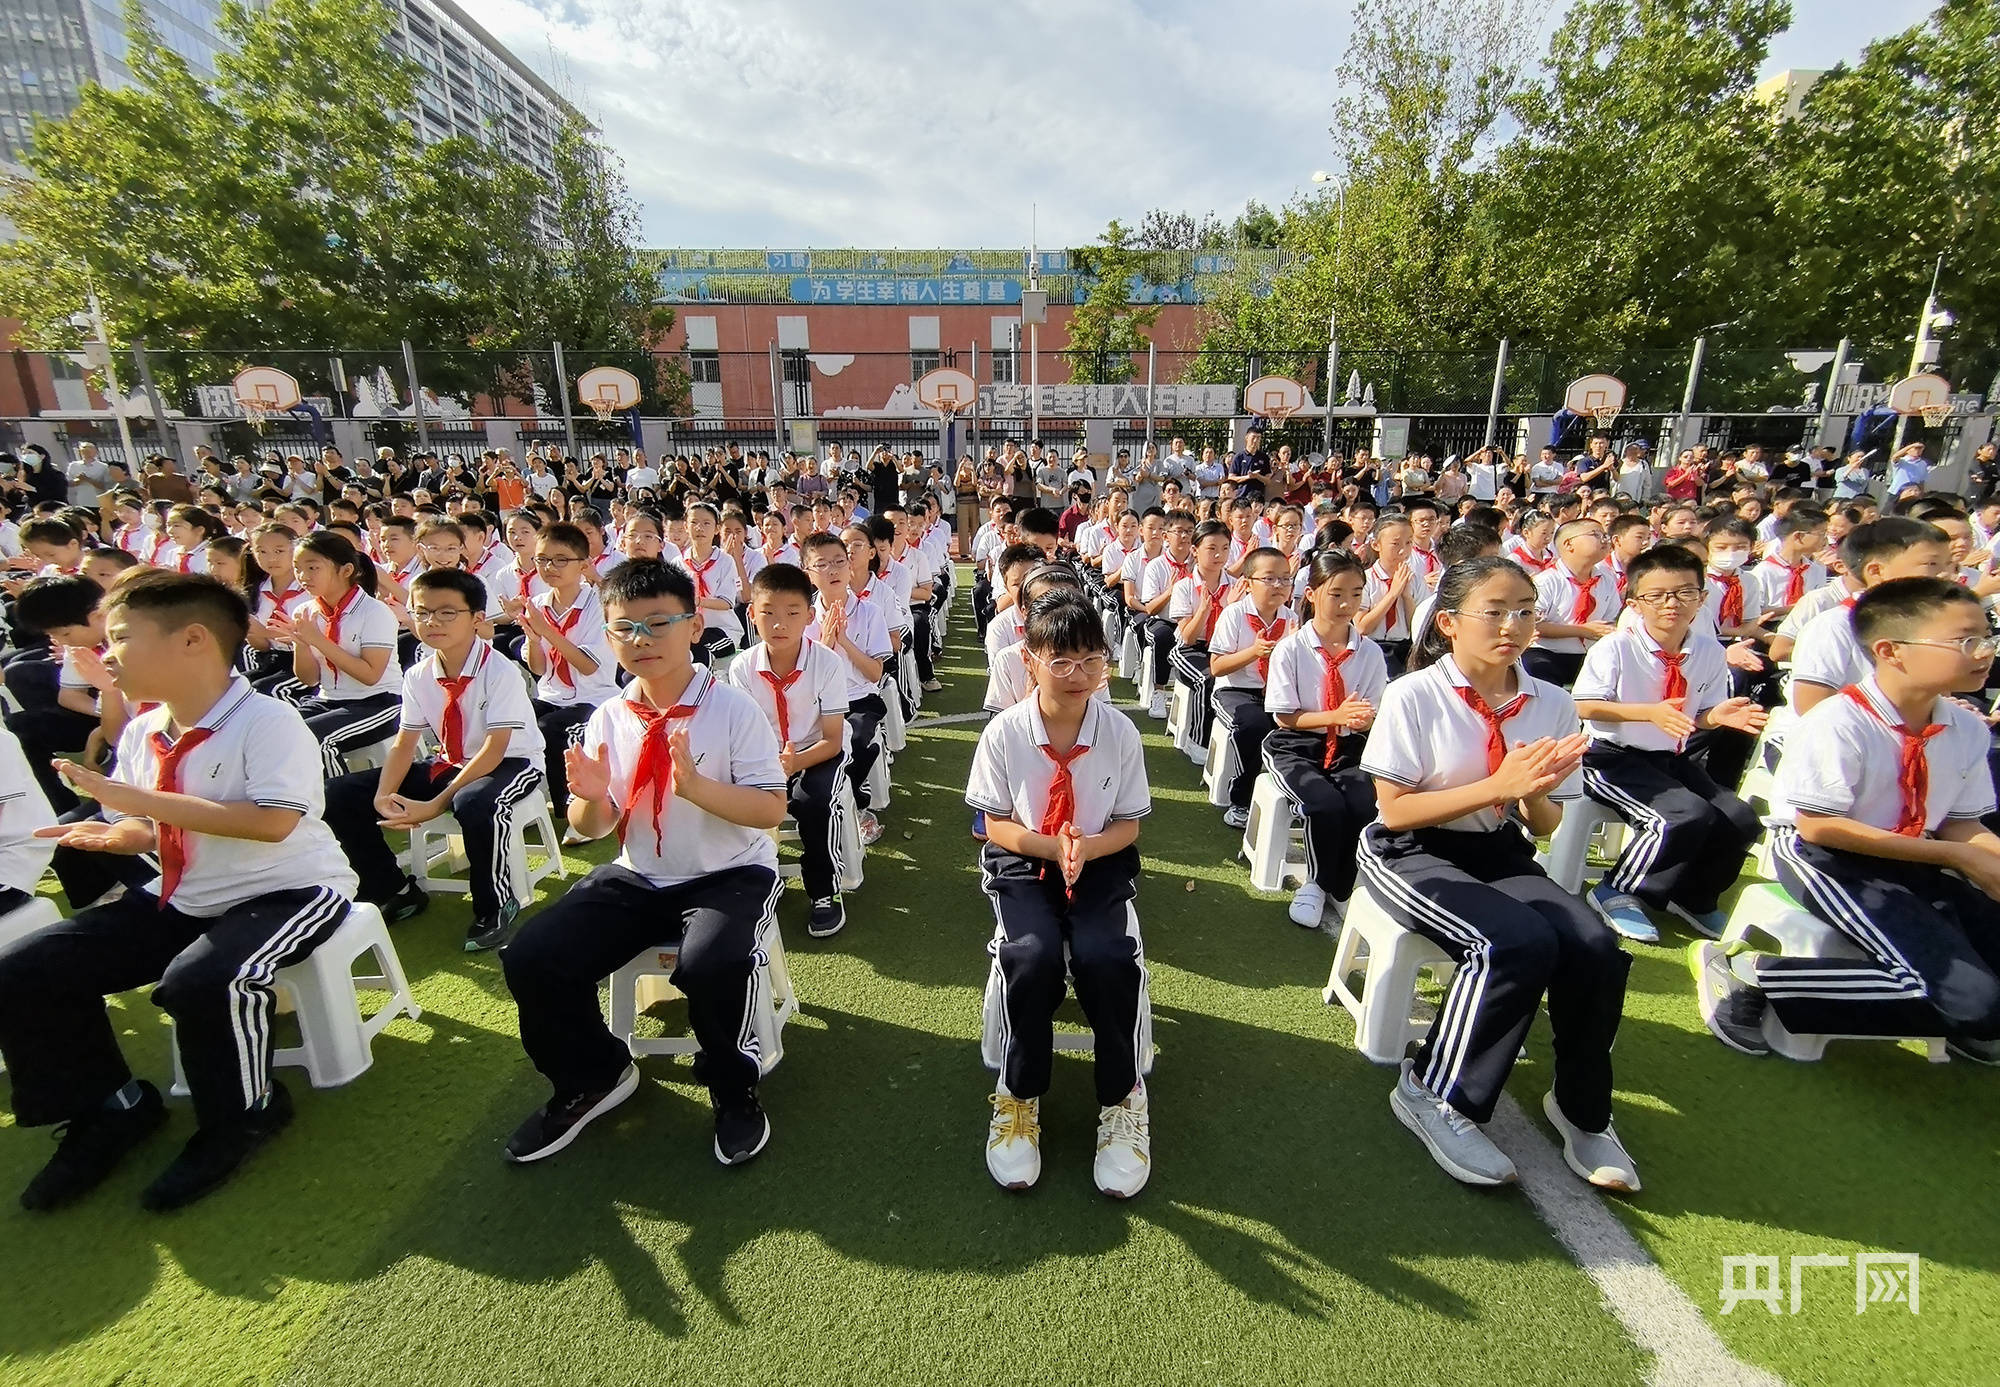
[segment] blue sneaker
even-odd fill
[[[1727,924],[1727,914],[1719,909],[1702,912],[1693,912],[1675,903],[1669,903],[1668,910],[1683,921],[1696,933],[1709,940],[1720,940]]]
[[[1591,908],[1618,934],[1626,939],[1644,943],[1658,943],[1659,934],[1641,902],[1634,897],[1617,891],[1606,882],[1601,882],[1587,893],[1586,899]]]

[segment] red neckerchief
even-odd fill
[[[467,763],[464,748],[464,722],[461,701],[464,692],[475,680],[490,650],[489,646],[481,649],[471,669],[456,677],[447,678],[440,673],[437,681],[446,695],[440,730],[444,745],[444,762],[450,766],[457,767]]]
[[[1282,616],[1275,616],[1268,624],[1253,611],[1247,615],[1247,622],[1256,640],[1262,641],[1267,639],[1275,643],[1284,636],[1287,623]],[[1260,682],[1268,682],[1270,656],[1257,659],[1256,666]]]
[[[1189,577],[1193,570],[1193,563],[1191,558],[1185,563],[1174,559],[1170,553],[1163,553],[1175,581]]]
[[[265,591],[271,598],[274,612],[289,612],[289,607],[292,602],[305,595],[302,588],[292,587],[280,592],[274,591],[274,585],[267,579],[265,583]]]
[[[1923,836],[1927,826],[1929,777],[1927,742],[1945,729],[1945,724],[1932,723],[1919,730],[1913,730],[1906,724],[1889,722],[1858,686],[1849,684],[1840,691],[1900,739],[1900,760],[1898,778],[1902,801],[1895,833],[1914,838]]]
[[[651,812],[656,835],[656,856],[664,856],[664,813],[674,794],[674,768],[668,742],[673,722],[693,717],[700,705],[703,690],[697,692],[695,703],[684,703],[662,710],[627,696],[627,707],[642,725],[639,751],[627,803],[617,825],[618,835],[623,842],[628,823],[644,792],[650,788],[652,795]],[[700,685],[703,676],[697,673],[694,683]]]
[[[359,584],[351,586],[336,605],[330,611],[323,600],[315,597],[314,602],[325,623],[325,634],[331,643],[339,645],[341,630],[341,623],[346,613],[358,600],[363,592]]]
[[[1523,545],[1515,549],[1514,559],[1531,573],[1538,575],[1552,567],[1557,561],[1553,551],[1545,557],[1537,557]]]
[[[212,728],[198,726],[187,731],[175,742],[163,731],[150,734],[150,744],[159,760],[154,789],[167,793],[179,793],[179,767],[184,758],[213,735]],[[162,874],[162,885],[157,900],[159,908],[164,909],[181,882],[188,859],[185,829],[164,823],[156,823],[158,853]]]
[[[1479,693],[1468,685],[1453,685],[1457,693],[1470,709],[1484,721],[1487,729],[1486,759],[1489,776],[1497,772],[1508,753],[1503,730],[1504,723],[1523,709],[1528,701],[1528,694],[1522,691],[1497,710],[1490,707]]]
[[[1213,591],[1207,593],[1209,600],[1209,612],[1205,620],[1202,638],[1204,645],[1212,640],[1214,631],[1224,607],[1221,600],[1227,584],[1219,584]],[[1199,579],[1197,578],[1197,591],[1207,591],[1199,587]]]
[[[1045,743],[1040,743],[1040,749],[1055,766],[1047,804],[1039,828],[1041,834],[1055,836],[1066,825],[1073,825],[1075,816],[1075,793],[1071,765],[1090,750],[1090,744],[1078,742],[1066,753],[1058,753]],[[1074,901],[1074,888],[1066,886],[1066,895]],[[1050,862],[1049,867],[1054,867],[1060,877],[1060,864]]]
[[[1587,623],[1594,614],[1596,603],[1595,595],[1596,579],[1594,572],[1582,580],[1570,574],[1564,575],[1573,589],[1573,602],[1569,624],[1580,625]]]
[[[705,600],[712,594],[706,575],[714,568],[719,560],[713,552],[708,561],[698,566],[690,564],[690,572],[694,578],[697,591],[697,601]]]
[[[1787,606],[1797,604],[1804,592],[1806,574],[1810,566],[1810,561],[1796,565],[1785,564],[1780,558],[1766,561],[1786,573],[1786,595],[1784,601]]]
[[[767,669],[757,671],[760,677],[769,684],[773,695],[781,747],[791,744],[790,715],[788,705],[788,693],[791,687],[801,679],[805,671],[805,651],[801,646],[799,662],[790,675],[780,676]]]
[[[546,648],[549,664],[549,670],[565,687],[574,690],[575,680],[568,660],[551,641]],[[566,636],[575,629],[582,615],[581,593],[579,599],[563,617],[557,617],[550,608],[544,607],[545,613],[558,632]]]
[[[1322,665],[1321,699],[1324,711],[1334,711],[1348,700],[1341,668],[1355,652],[1350,644],[1337,651],[1330,650],[1322,643],[1315,648]],[[1330,768],[1336,756],[1339,727],[1328,727],[1326,731],[1326,745],[1323,768]]]
[[[1742,626],[1744,614],[1744,600],[1742,580],[1737,574],[1711,574],[1724,593],[1719,603],[1717,619],[1718,626],[1725,630]]]

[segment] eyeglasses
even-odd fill
[[[848,561],[844,558],[836,560],[820,560],[805,565],[808,572],[827,572],[848,567]]]
[[[413,624],[420,625],[446,623],[469,614],[469,609],[463,608],[423,609],[414,607],[409,610]]]
[[[1665,591],[1631,594],[1628,600],[1650,606],[1687,605],[1699,602],[1703,596],[1703,590],[1696,587],[1683,587]]]
[[[1048,659],[1038,656],[1033,657],[1057,679],[1066,680],[1082,674],[1094,679],[1102,677],[1108,666],[1108,658],[1100,653],[1080,660],[1067,657]]]
[[[1453,615],[1501,628],[1511,625],[1533,625],[1538,617],[1534,607],[1515,609],[1471,611],[1456,611]]]
[[[1918,645],[1955,650],[1968,659],[1986,659],[1995,655],[1996,651],[2000,651],[2000,640],[1988,637],[1969,637],[1953,641],[1917,640],[1901,640],[1893,643],[1900,645]]]
[[[642,639],[649,641],[663,637],[675,625],[694,619],[696,613],[681,613],[648,620],[634,620],[622,619],[605,623],[603,629],[606,635],[622,644],[629,644]]]
[[[1293,585],[1291,579],[1280,576],[1263,576],[1246,579],[1249,583],[1268,587],[1281,588],[1289,588]]]
[[[534,559],[534,563],[537,568],[559,569],[583,562],[582,558],[547,556],[538,556]]]

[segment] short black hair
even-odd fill
[[[760,568],[750,582],[750,592],[752,597],[765,593],[795,595],[810,604],[816,594],[811,581],[802,568],[788,562],[771,562]]]
[[[25,522],[19,527],[18,538],[23,546],[38,542],[58,546],[79,542],[81,536],[65,521],[49,517],[36,517]]]
[[[1045,562],[1044,553],[1039,546],[1026,543],[1017,543],[1005,547],[998,556],[996,570],[1003,578],[1007,571],[1021,564],[1036,565]]]
[[[416,590],[453,592],[462,597],[476,617],[485,612],[488,596],[483,581],[475,575],[462,569],[429,569],[416,574],[411,583],[412,592]]]
[[[79,575],[49,575],[31,579],[21,590],[16,599],[15,620],[18,625],[34,631],[46,632],[55,627],[84,625],[103,599],[103,591],[92,579]]]
[[[573,550],[577,557],[588,557],[590,551],[588,537],[575,525],[563,522],[556,522],[543,527],[539,533],[538,540],[561,545]]]
[[[1059,534],[1060,525],[1059,518],[1055,513],[1044,507],[1034,506],[1015,516],[1015,523],[1022,533],[1053,536]]]
[[[1859,581],[1867,562],[1891,559],[1923,543],[1949,544],[1949,539],[1944,531],[1924,521],[1898,516],[1886,516],[1872,522],[1855,526],[1844,538],[1840,547],[1840,558],[1849,575]]]
[[[1405,515],[1413,515],[1420,511],[1427,511],[1436,514],[1442,514],[1442,509],[1434,499],[1421,495],[1404,498],[1402,505]]]
[[[1692,551],[1675,544],[1652,546],[1634,558],[1626,569],[1626,589],[1628,593],[1635,587],[1639,579],[1654,572],[1675,572],[1693,575],[1697,586],[1705,585],[1705,564]]]
[[[143,614],[168,631],[180,630],[194,624],[207,628],[215,638],[228,667],[236,665],[249,630],[249,610],[240,592],[205,574],[187,574],[161,569],[134,569],[122,575],[105,598],[106,609],[118,607]]]
[[[1232,536],[1228,524],[1218,520],[1208,520],[1197,523],[1193,541],[1198,545],[1208,538],[1219,536],[1226,538]]]
[[[599,600],[607,611],[614,605],[626,606],[637,602],[665,598],[676,599],[686,611],[695,611],[696,597],[693,578],[683,569],[658,559],[628,559],[613,567],[598,585]]]
[[[1798,504],[1776,521],[1775,530],[1778,537],[1783,538],[1825,527],[1828,522],[1827,511],[1815,505]]]
[[[1448,529],[1436,544],[1436,557],[1446,566],[1492,552],[1497,553],[1502,543],[1502,536],[1498,529],[1487,525],[1462,521]]]
[[[1862,593],[1850,614],[1854,635],[1865,650],[1881,639],[1909,639],[1927,619],[1940,614],[1950,605],[1963,604],[1980,610],[1979,599],[1968,589],[1951,580],[1928,577],[1913,577],[1886,581]]]
[[[1724,535],[1742,540],[1754,546],[1758,539],[1757,531],[1754,525],[1738,517],[1732,517],[1710,521],[1705,530],[1705,537],[1711,539],[1719,535]]]

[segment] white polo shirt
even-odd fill
[[[1387,614],[1373,634],[1377,641],[1403,641],[1411,638],[1411,619],[1416,607],[1430,592],[1422,564],[1413,558],[1407,562],[1412,577],[1401,598]],[[1360,611],[1367,611],[1383,600],[1388,592],[1394,576],[1378,561],[1366,570]]]
[[[704,629],[721,630],[740,645],[744,636],[743,628],[734,611],[734,605],[743,598],[740,577],[734,560],[719,547],[714,546],[705,564],[697,564],[690,553],[681,555],[678,563],[697,583],[698,593],[702,593],[705,584],[705,595],[723,599],[730,603],[730,610],[703,608],[702,615]]]
[[[1559,563],[1535,577],[1538,623],[1574,624],[1572,615],[1577,592],[1568,569]],[[1616,622],[1622,606],[1614,578],[1599,568],[1589,576],[1592,607],[1587,621]],[[1578,654],[1585,652],[1586,642],[1576,637],[1555,638],[1538,635],[1534,644],[1551,653]]]
[[[1858,596],[1848,590],[1844,580],[1836,577],[1807,593],[1792,609],[1781,622],[1776,633],[1796,641],[1806,625],[1818,616]]]
[[[1196,574],[1175,581],[1171,590],[1165,614],[1168,620],[1177,623],[1191,615],[1197,609],[1205,585],[1200,575]],[[1225,573],[1214,587],[1206,589],[1211,603],[1206,632],[1196,637],[1196,644],[1209,639],[1220,620],[1221,613],[1234,582]]]
[[[662,888],[735,867],[760,866],[776,870],[776,845],[769,833],[719,819],[684,798],[668,794],[662,801],[657,828],[653,816],[653,788],[647,786],[642,802],[634,803],[633,781],[638,769],[644,726],[630,706],[645,699],[637,682],[596,708],[584,730],[582,746],[590,755],[609,757],[611,802],[630,813],[618,863]],[[787,788],[775,732],[757,704],[739,689],[717,682],[708,670],[699,667],[680,700],[695,707],[693,716],[667,724],[668,733],[686,731],[699,775],[782,794]]]
[[[968,778],[965,801],[976,810],[1013,821],[1031,831],[1039,831],[1055,778],[1056,763],[1045,749],[1049,740],[1037,698],[1025,698],[996,715],[982,732]],[[1073,824],[1085,836],[1101,833],[1110,822],[1142,818],[1150,812],[1151,804],[1140,732],[1123,713],[1094,697],[1086,707],[1076,743],[1089,748],[1070,765],[1075,805]]]
[[[1319,652],[1325,647],[1310,620],[1281,639],[1271,657],[1269,678],[1265,687],[1265,709],[1272,714],[1332,711],[1322,706],[1325,664]],[[1380,647],[1350,622],[1346,648],[1352,652],[1339,668],[1342,681],[1349,696],[1363,698],[1379,709],[1387,683],[1386,665]]]
[[[1143,541],[1140,546],[1128,552],[1115,580],[1122,586],[1129,584],[1135,593],[1141,594],[1140,602],[1142,606],[1146,571],[1155,560],[1146,556]]]
[[[458,701],[463,733],[461,745],[465,761],[475,757],[490,731],[507,730],[509,736],[504,756],[526,759],[539,768],[545,761],[545,742],[535,716],[523,669],[483,640],[476,637],[461,673],[473,677]],[[448,698],[439,680],[439,656],[429,650],[404,674],[400,728],[406,731],[427,732],[441,752],[445,749],[444,716]]]
[[[302,587],[296,585],[281,592],[275,591],[271,580],[267,578],[259,581],[252,605],[252,614],[261,621],[268,622],[275,612],[282,608],[288,615],[306,595]],[[287,641],[284,646],[289,650],[290,646]]]
[[[870,658],[886,660],[891,650],[889,632],[880,608],[873,601],[861,602],[850,587],[845,599],[846,633],[848,640]],[[844,653],[834,648],[848,668],[847,692],[849,705],[880,692],[879,681],[865,678]],[[820,641],[820,616],[824,610],[822,600],[816,596],[814,604],[815,619],[806,629],[805,636],[808,641]],[[989,639],[993,628],[1001,623],[997,617],[989,627]]]
[[[1789,605],[1787,598],[1792,575],[1792,568],[1774,557],[1765,559],[1753,566],[1748,576],[1754,583],[1761,609],[1766,610],[1782,608]],[[1801,598],[1826,583],[1829,574],[1822,564],[1809,560],[1804,566]],[[1746,611],[1749,604],[1746,595]]]
[[[1194,574],[1194,560],[1192,555],[1184,562],[1176,562],[1164,550],[1158,557],[1144,563],[1139,585],[1141,605],[1150,604],[1164,593],[1168,593],[1177,582]]]
[[[1242,598],[1226,607],[1217,623],[1209,644],[1211,657],[1236,653],[1251,647],[1259,639],[1249,620],[1257,613],[1251,598]],[[1259,673],[1257,662],[1252,661],[1234,672],[1216,677],[1217,687],[1261,692],[1266,686],[1266,678]],[[1298,617],[1290,606],[1281,604],[1266,629],[1274,641],[1280,641],[1298,629]]]
[[[908,632],[912,619],[907,601],[888,574],[876,574],[860,587],[851,589],[859,600],[875,606],[880,613],[886,628],[892,632]]]
[[[14,733],[0,725],[0,884],[33,895],[56,847],[55,840],[33,838],[34,830],[55,824],[56,817],[33,773]]]
[[[1793,649],[1791,678],[1788,688],[1788,700],[1797,712],[1797,690],[1801,680],[1836,690],[1872,677],[1873,663],[1853,632],[1851,608],[1837,605],[1804,625]]]
[[[587,675],[579,668],[568,668],[569,683],[558,674],[557,656],[544,644],[545,670],[537,680],[536,697],[560,707],[580,703],[598,705],[618,694],[617,668],[609,639],[602,630],[605,620],[602,606],[594,587],[582,585],[573,604],[559,614],[554,610],[555,595],[546,592],[532,599],[534,605],[564,632],[566,640],[596,661],[596,669]]]
[[[401,691],[403,670],[397,658],[396,649],[400,626],[392,608],[358,588],[349,589],[355,599],[340,616],[339,647],[349,654],[358,656],[370,650],[386,649],[390,655],[379,678],[369,685],[337,668],[330,660],[320,659],[319,697],[331,701],[348,701]],[[290,612],[295,621],[310,621],[323,632],[328,628],[328,614],[316,599],[308,596],[295,603]]]
[[[538,576],[531,559],[524,570],[518,556],[513,556],[502,564],[489,588],[488,614],[500,612],[500,600],[525,602],[548,593],[548,585]]]
[[[1095,566],[1108,583],[1119,581],[1129,556],[1136,551],[1126,549],[1114,538],[1109,538],[1095,557]]]
[[[1900,715],[1870,674],[1857,683],[1872,712],[1841,693],[1825,699],[1788,729],[1778,770],[1772,819],[1795,824],[1797,809],[1849,818],[1885,831],[1895,831],[1902,809]],[[1948,820],[1977,820],[1995,810],[1995,791],[1987,759],[1990,734],[1981,717],[1941,697],[1931,711],[1930,720],[1946,729],[1924,743],[1928,774],[1925,832],[1932,835]]]
[[[352,900],[359,881],[323,819],[324,785],[321,749],[296,708],[258,693],[238,674],[197,725],[211,729],[211,735],[182,759],[177,776],[178,792],[218,803],[242,802],[299,812],[302,816],[285,840],[269,843],[185,831],[186,866],[170,906],[196,918],[212,918],[251,899],[278,891],[326,887]],[[150,734],[168,730],[171,713],[163,704],[133,718],[120,737],[114,780],[150,791],[156,787],[159,763]],[[114,823],[128,816],[103,808],[102,817]]]
[[[1487,779],[1487,724],[1457,692],[1467,681],[1448,654],[1435,663],[1390,683],[1385,691],[1360,765],[1368,774],[1417,791],[1450,789]],[[1519,692],[1528,695],[1521,709],[1504,723],[1501,736],[1508,749],[1548,737],[1561,738],[1580,730],[1572,697],[1557,686],[1535,679],[1516,666]],[[1435,827],[1461,832],[1493,831],[1505,821],[1501,810],[1487,806]],[[1581,792],[1580,772],[1573,774],[1549,795],[1554,800],[1575,799]]]
[[[1591,646],[1572,691],[1573,700],[1639,704],[1657,703],[1663,699],[1667,674],[1660,657],[1661,646],[1636,619]],[[1719,640],[1693,629],[1683,641],[1681,670],[1688,691],[1682,710],[1692,719],[1731,697],[1732,682]],[[1680,751],[1684,745],[1651,723],[1592,720],[1585,724],[1594,741],[1646,751]]]
[[[844,717],[849,708],[847,660],[838,652],[811,641],[802,641],[796,672],[801,676],[784,691],[785,704],[793,751],[803,751],[819,744],[821,716],[832,714]],[[729,683],[750,696],[771,724],[774,734],[778,733],[777,690],[764,676],[770,671],[770,648],[761,641],[731,660],[727,673]],[[843,722],[843,745],[847,733]]]

